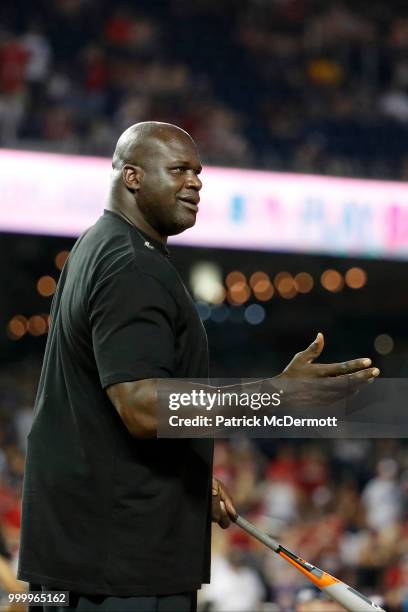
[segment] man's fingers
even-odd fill
[[[317,364],[313,367],[316,367],[318,372],[319,376],[323,377],[332,376],[339,376],[356,372],[364,370],[370,366],[371,366],[371,359],[367,358],[360,358],[339,363],[325,364]]]
[[[235,517],[237,513],[234,506],[232,499],[228,492],[222,483],[215,478],[213,478],[212,485],[212,509],[213,519],[224,529],[230,526],[231,518]]]
[[[234,506],[232,499],[225,489],[221,486],[220,489],[219,493],[222,501],[220,502],[223,504],[226,511],[232,518],[236,516],[237,512]]]
[[[375,368],[370,368],[363,370],[347,375],[350,383],[356,385],[360,384],[365,383],[374,379],[379,376],[380,372],[379,368],[373,367]]]
[[[354,372],[337,376],[318,377],[313,379],[303,380],[297,389],[300,399],[300,405],[318,406],[326,404],[329,405],[351,396],[358,391],[360,387],[374,380],[379,376],[380,372],[375,366]],[[296,403],[296,391],[293,399]],[[293,383],[293,389],[296,390],[296,385]]]
[[[223,483],[214,478],[213,479],[212,488],[212,492],[213,496],[217,494],[224,504],[224,508],[231,518],[235,517],[237,513],[231,496],[226,488]]]
[[[226,510],[230,517],[232,518],[236,517],[237,513],[237,512],[231,500],[229,499],[225,499],[224,503],[225,503]]]
[[[316,384],[316,393],[324,393],[328,395],[332,393],[337,394],[338,397],[345,396],[361,385],[373,380],[379,376],[380,370],[375,367],[371,367],[351,373],[338,376],[316,379],[316,382],[311,385]]]
[[[221,499],[220,504],[220,512],[221,510],[220,518],[218,522],[219,525],[224,529],[228,528],[231,522],[231,520],[226,509],[225,503]]]
[[[225,529],[230,526],[231,521],[230,517],[226,509],[225,503],[221,500],[219,496],[213,493],[212,504],[212,519],[219,524],[221,528]]]
[[[323,334],[319,332],[315,340],[303,351],[297,354],[295,358],[301,360],[306,363],[310,363],[319,357],[324,347],[324,339]]]

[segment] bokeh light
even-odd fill
[[[251,287],[254,291],[258,291],[263,292],[271,283],[269,276],[264,272],[258,271],[253,273],[250,278],[249,283]]]
[[[256,298],[260,301],[266,301],[270,300],[273,296],[275,292],[275,291],[273,286],[271,282],[264,290],[260,291],[258,290],[254,291],[254,294]]]
[[[392,352],[394,346],[394,342],[391,336],[387,334],[379,334],[374,341],[374,347],[377,352],[381,355],[386,355]]]
[[[225,298],[226,293],[222,283],[222,278],[220,266],[216,262],[208,261],[199,261],[193,265],[190,271],[190,282],[194,296],[198,302],[199,301],[210,303],[221,303]]]
[[[246,278],[244,274],[242,272],[238,271],[233,271],[229,273],[228,273],[225,279],[225,283],[227,287],[230,287],[237,283],[242,283],[246,284]]]
[[[357,267],[353,267],[348,270],[345,275],[345,281],[348,286],[353,289],[360,289],[366,284],[367,280],[367,275],[365,271],[361,268]]]
[[[245,310],[244,316],[247,322],[253,325],[257,325],[261,323],[265,318],[265,311],[264,307],[258,304],[250,304]]]
[[[42,276],[37,283],[37,290],[40,295],[44,297],[48,297],[52,296],[55,292],[56,286],[56,282],[54,278],[50,276]]]
[[[71,251],[65,250],[58,252],[55,258],[55,266],[61,271]]]
[[[18,340],[24,336],[28,328],[28,322],[26,318],[22,315],[16,315],[12,317],[7,326],[7,333],[10,339],[14,340]]]
[[[341,274],[337,271],[332,269],[328,269],[323,272],[321,276],[321,283],[324,288],[328,291],[333,292],[338,292],[343,288],[344,284],[344,280]]]
[[[289,272],[285,271],[280,271],[282,272],[277,273],[274,278],[274,284],[275,288],[279,290],[279,285],[283,280],[288,278],[292,278],[292,276]]]
[[[305,272],[301,272],[296,274],[294,278],[296,290],[300,293],[305,294],[309,292],[313,289],[314,283],[313,277],[309,273]]]
[[[252,288],[254,294],[257,299],[261,301],[265,301],[270,300],[274,293],[274,288],[270,279],[268,275],[264,272],[259,271],[252,274],[249,281]]]
[[[282,271],[275,276],[274,281],[275,286],[277,290],[282,297],[286,299],[290,299],[296,296],[297,292],[295,281],[292,275],[286,271]]]
[[[40,315],[34,315],[29,318],[28,323],[28,332],[33,336],[41,336],[47,332],[47,322],[45,317]]]
[[[244,304],[250,297],[250,290],[246,282],[238,281],[229,287],[228,293],[227,295],[230,302],[237,305]]]

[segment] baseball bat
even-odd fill
[[[240,527],[265,545],[295,567],[315,585],[332,599],[340,604],[349,612],[386,612],[380,607],[365,596],[345,583],[316,567],[282,546],[274,539],[241,516],[237,514],[232,520]]]

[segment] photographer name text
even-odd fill
[[[199,415],[192,417],[181,417],[177,415],[173,415],[169,417],[169,425],[173,427],[235,427],[308,427],[312,428],[319,427],[338,427],[338,417],[312,418],[297,418],[290,415],[286,415],[278,416],[274,415],[270,416],[258,416],[226,417],[219,415],[212,417],[203,415]]]

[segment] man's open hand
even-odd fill
[[[212,520],[220,525],[224,530],[231,524],[231,518],[237,514],[231,497],[224,485],[217,479],[213,477],[212,486]]]
[[[368,382],[372,382],[380,373],[379,368],[371,367],[371,360],[367,358],[355,359],[339,363],[322,364],[313,362],[320,356],[324,347],[324,334],[318,333],[315,341],[302,352],[297,353],[279,377],[289,381],[288,392],[288,398],[293,405],[299,407],[312,404],[317,406],[335,402],[353,394],[363,385]],[[297,380],[301,385],[291,384]]]

